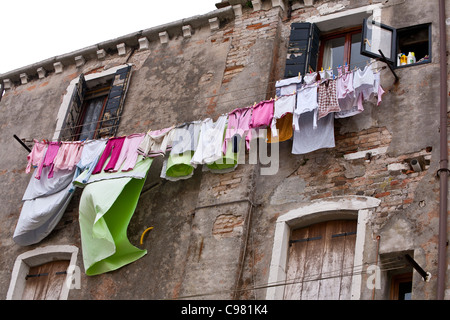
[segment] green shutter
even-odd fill
[[[291,23],[291,32],[290,36],[284,77],[287,78],[297,76],[299,72],[303,75],[310,71],[317,71],[317,63],[319,50],[320,32],[316,25],[312,23]]]

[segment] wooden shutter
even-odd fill
[[[74,140],[77,136],[80,130],[79,125],[79,120],[81,116],[82,112],[82,108],[84,97],[87,87],[85,79],[83,74],[81,74],[78,82],[74,91],[71,99],[62,131],[61,135],[61,140],[68,141]]]
[[[102,137],[105,136],[114,136],[116,135],[125,100],[129,82],[131,75],[131,66],[127,66],[116,71],[114,79],[108,97],[106,104],[105,110],[102,116],[98,136]]]
[[[66,278],[66,272],[69,265],[69,260],[64,260],[60,261],[54,261],[35,267],[31,267],[26,278],[26,282],[24,291],[22,297],[23,300],[58,300]]]
[[[303,75],[308,72],[317,70],[317,62],[319,50],[320,31],[314,23],[291,23],[291,29],[284,77],[287,78],[297,76],[299,72]]]
[[[287,277],[284,295],[284,299],[305,300],[345,300],[351,298],[351,286],[356,235],[356,220],[334,220],[316,224],[293,231],[291,237],[287,273]]]

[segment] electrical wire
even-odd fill
[[[332,273],[343,271],[339,269],[326,272],[321,274],[317,273],[308,275],[308,277],[300,277],[290,278],[285,280],[258,285],[254,285],[250,287],[244,288],[225,290],[220,290],[198,294],[188,295],[167,300],[180,299],[187,299],[198,298],[222,294],[235,294],[236,292],[244,292],[252,290],[258,290],[281,286],[286,286],[309,282],[326,280],[341,277],[357,276],[367,274],[363,269],[364,266],[369,266],[375,262],[371,263],[365,263],[361,265],[344,268],[344,270],[350,270],[345,273],[340,273],[335,275],[329,274]],[[409,266],[397,258],[389,258],[380,263],[380,272],[384,272],[401,269]],[[358,271],[359,266],[362,269]]]

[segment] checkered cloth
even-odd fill
[[[327,79],[319,85],[318,92],[318,119],[322,118],[331,112],[337,112],[341,111],[338,101],[337,97],[336,80],[332,79]]]

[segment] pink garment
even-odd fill
[[[378,86],[377,94],[378,98],[377,99],[377,106],[381,103],[382,99],[382,97],[385,92],[381,85]]]
[[[113,170],[120,155],[123,144],[125,140],[125,136],[122,137],[112,138],[109,139],[101,156],[92,174],[96,174],[100,173],[105,163],[109,156],[111,156],[109,161],[107,165],[104,169],[105,172],[109,172]]]
[[[274,100],[265,100],[267,101],[262,101],[255,106],[254,106],[252,111],[252,115],[249,127],[252,128],[266,127],[270,126],[271,123],[273,118],[274,112]]]
[[[44,159],[46,151],[47,145],[48,144],[44,142],[40,142],[34,139],[34,145],[32,149],[32,150],[27,157],[28,162],[27,165],[25,172],[28,173],[31,171],[31,167],[33,166],[35,167],[40,165],[40,164]]]
[[[133,134],[126,137],[124,142],[118,159],[112,172],[117,172],[123,164],[122,171],[129,171],[133,169],[137,161],[138,155],[137,150],[144,137],[144,133],[140,134]]]
[[[225,132],[225,137],[223,145],[223,152],[226,153],[228,141],[236,134],[242,137],[246,134],[246,142],[247,150],[251,149],[250,148],[250,144],[251,136],[250,123],[252,115],[252,107],[246,108],[238,108],[234,110],[228,114],[228,121],[227,128]]]
[[[54,171],[63,170],[72,170],[77,164],[80,160],[83,147],[83,142],[79,141],[72,142],[68,141],[66,142],[62,142],[57,154],[54,160]]]
[[[40,180],[41,175],[42,173],[43,167],[50,167],[49,173],[48,174],[48,178],[53,178],[54,168],[54,160],[58,152],[60,146],[60,142],[50,142],[45,155],[44,159],[41,163],[38,168],[38,172],[35,177],[36,179]]]
[[[348,66],[344,66],[344,73],[342,73],[342,67],[337,67],[338,71],[337,88],[336,88],[338,99],[343,99],[347,97],[349,95],[354,93],[353,80],[353,74],[352,72],[348,72]]]

